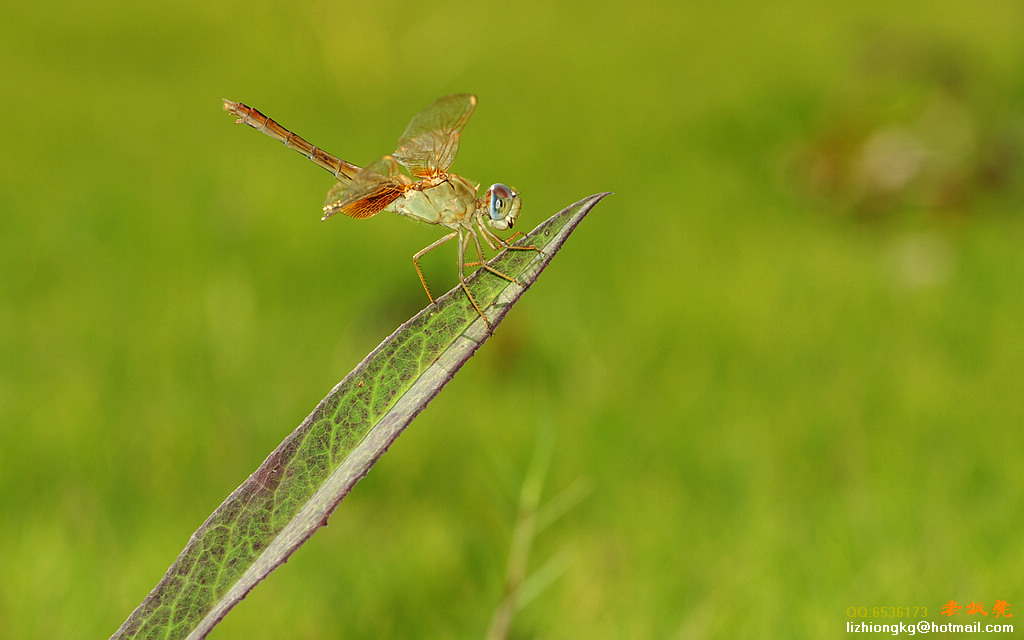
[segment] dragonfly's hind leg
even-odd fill
[[[489,332],[493,333],[493,328],[490,322],[477,303],[470,291],[467,285],[464,273],[464,267],[466,263],[464,261],[465,251],[471,236],[476,243],[476,247],[482,261],[482,255],[475,232],[470,228],[468,234],[464,236],[462,226],[455,233],[459,236],[458,257],[458,274],[461,286],[467,295],[473,307],[484,321],[487,327]],[[470,263],[471,266],[477,263]]]
[[[431,303],[433,304],[435,301],[430,291],[422,271],[417,261],[427,253],[460,235],[459,231],[455,231],[443,237],[416,253],[413,257],[414,266]],[[461,261],[460,259],[460,280],[461,278]]]

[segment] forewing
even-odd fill
[[[339,212],[353,218],[362,219],[371,217],[383,210],[396,199],[402,195],[411,181],[401,173],[396,159],[389,155],[380,158],[357,172],[351,181],[339,181],[328,193],[324,209],[323,220],[328,218]]]
[[[430,177],[446,171],[454,161],[459,149],[460,134],[475,109],[477,100],[474,94],[455,94],[441,98],[414,117],[399,140],[397,150],[392,155],[414,175],[420,177]]]

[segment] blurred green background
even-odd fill
[[[1022,615],[1024,468],[1024,169],[1024,10],[1018,1],[564,3],[183,2],[7,3],[0,13],[0,268],[0,627],[9,638],[108,637],[152,588],[201,522],[361,358],[426,302],[409,257],[440,233],[397,216],[318,221],[330,175],[221,112],[221,97],[247,102],[335,154],[361,164],[391,150],[412,115],[443,94],[469,91],[480,97],[454,170],[485,185],[501,180],[522,190],[524,230],[585,195],[611,190],[489,342],[411,427],[315,537],[231,613],[210,638],[481,638],[500,596],[517,495],[539,433],[555,439],[544,499],[584,482],[591,492],[535,540],[534,569],[553,557],[568,559],[565,571],[514,619],[514,638],[656,638],[835,637],[844,631],[849,607],[925,606],[934,621],[943,603],[1006,600]],[[425,262],[437,292],[455,285],[454,250],[441,250]]]

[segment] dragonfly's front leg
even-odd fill
[[[499,247],[504,249],[515,250],[532,250],[540,252],[542,250],[533,245],[523,246],[513,245],[512,243],[517,236],[527,236],[521,232],[517,231],[507,240],[503,239],[488,228],[478,220],[477,223],[486,240],[493,250]]]
[[[478,255],[478,262],[467,263],[467,266],[479,266],[488,271],[506,280],[522,285],[518,280],[486,264],[480,243],[476,232],[471,232],[472,238],[475,244],[476,251]]]
[[[496,250],[500,247],[509,250],[531,250],[539,252],[542,250],[534,246],[517,246],[509,244],[509,242],[502,239],[484,226],[478,219],[477,226],[491,248]],[[491,267],[485,263],[480,243],[474,231],[473,236],[479,258],[479,262],[466,263],[466,266],[479,266],[492,273],[502,278],[520,285],[525,286],[515,278],[510,276]]]

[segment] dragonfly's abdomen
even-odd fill
[[[225,110],[238,117],[237,124],[245,124],[283,143],[290,148],[302,154],[318,165],[332,173],[340,180],[351,180],[357,171],[359,167],[336,157],[313,145],[301,137],[295,134],[256,109],[242,103],[233,102],[225,99],[224,104]]]

